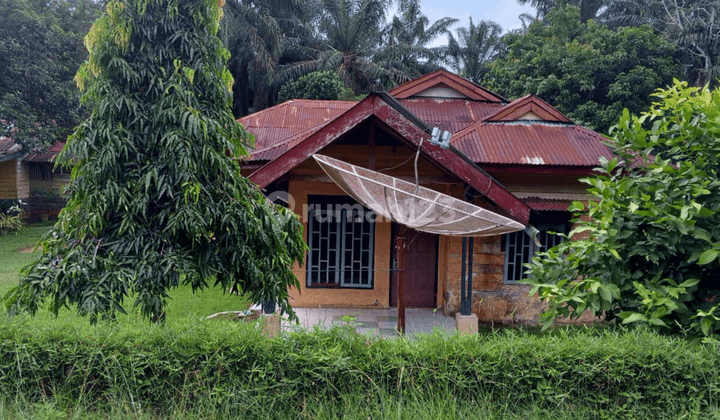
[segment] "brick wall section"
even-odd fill
[[[477,315],[480,322],[538,324],[540,314],[544,311],[546,307],[537,296],[529,296],[530,286],[515,284],[505,284],[503,280],[505,255],[501,248],[501,236],[474,239],[473,274],[473,312]],[[460,289],[462,242],[462,238],[449,238],[447,249],[447,267],[445,279],[438,279],[445,283],[444,302],[442,308],[445,315],[452,316],[460,310]],[[586,323],[596,321],[593,316],[585,314],[578,320],[573,322]],[[560,319],[561,323],[569,321]]]

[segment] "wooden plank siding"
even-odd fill
[[[17,169],[18,162],[15,160],[7,160],[9,161],[0,162],[0,199],[18,199],[18,194],[17,182],[18,178]]]

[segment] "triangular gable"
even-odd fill
[[[461,77],[441,69],[420,77],[395,88],[388,93],[398,99],[405,99],[415,96],[425,96],[448,95],[443,97],[465,98],[478,101],[497,102],[507,102],[504,98]],[[442,90],[449,90],[455,93],[443,94]]]
[[[428,134],[410,119],[419,120],[405,109],[398,110],[398,102],[391,105],[377,94],[371,94],[349,110],[321,129],[302,140],[250,175],[250,180],[264,187],[288,172],[363,122],[374,116],[395,132],[404,143],[417,150],[422,140],[428,140]],[[422,145],[421,154],[429,161],[467,183],[479,191],[483,191],[484,196],[505,210],[513,218],[523,224],[528,224],[530,211],[529,206],[511,193],[461,153],[453,148],[444,149],[424,141]]]
[[[486,118],[485,121],[490,122],[508,122],[522,120],[539,120],[549,122],[556,122],[571,123],[573,122],[556,109],[539,98],[534,95],[527,95],[512,102],[493,115]]]

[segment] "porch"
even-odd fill
[[[295,328],[305,328],[310,329],[316,326],[323,328],[329,328],[336,325],[342,325],[353,324],[358,333],[383,337],[397,337],[397,308],[383,309],[331,308],[295,308],[300,324],[292,324],[283,320],[283,330],[289,330]],[[433,332],[436,328],[444,332],[451,333],[455,332],[455,319],[444,315],[441,310],[414,308],[407,308],[406,313],[406,331],[408,335]]]

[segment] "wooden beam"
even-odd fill
[[[406,326],[405,313],[405,303],[406,281],[405,275],[406,263],[406,239],[405,235],[407,231],[407,227],[403,226],[400,233],[397,238],[396,243],[397,258],[398,262],[397,267],[397,301],[398,305],[397,309],[398,313],[398,325],[397,327],[400,334],[404,334]]]

